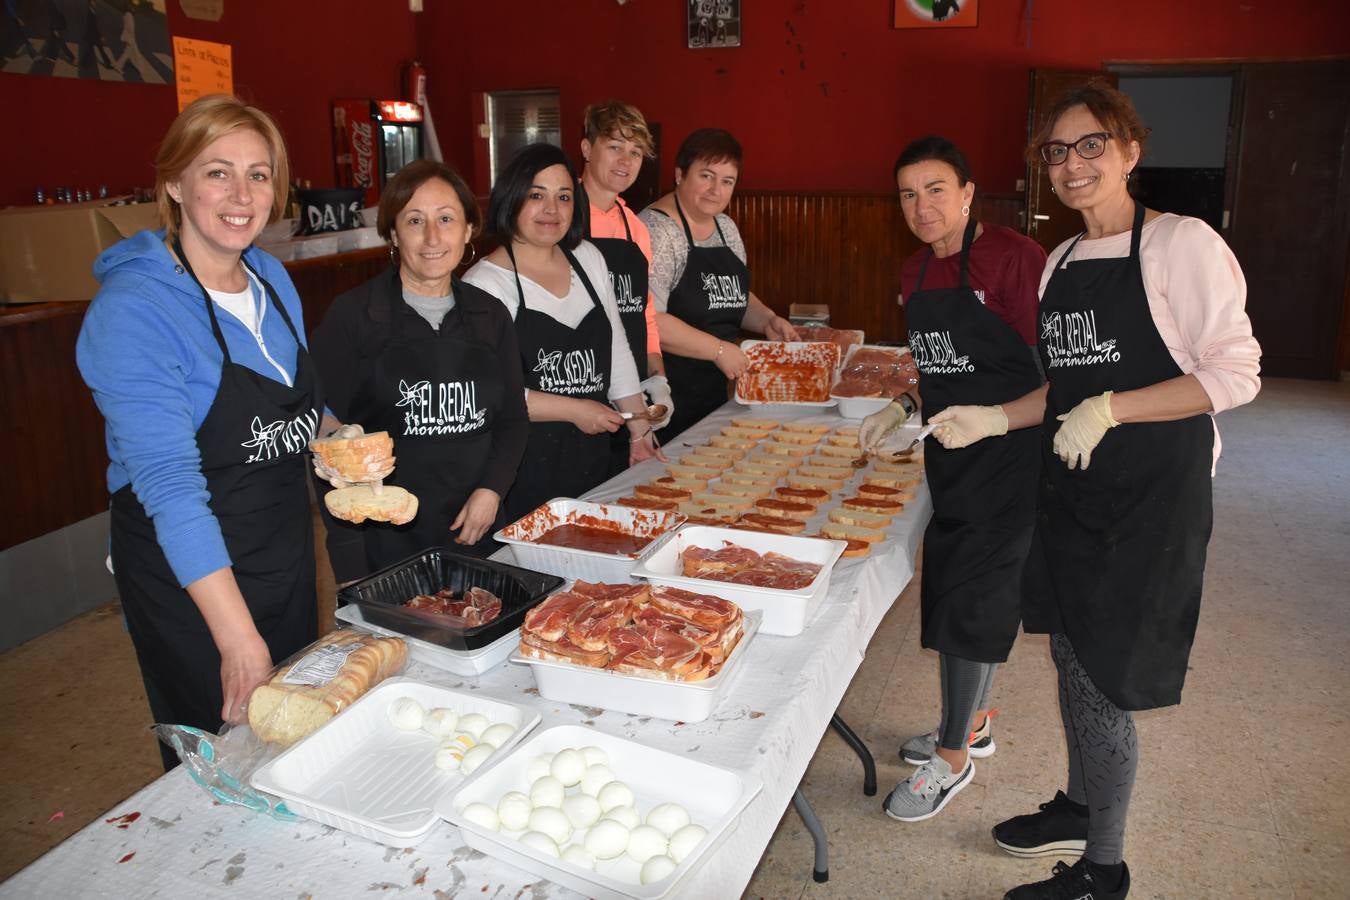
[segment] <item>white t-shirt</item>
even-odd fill
[[[620,318],[606,264],[598,249],[587,241],[582,241],[573,253],[598,294],[603,309],[610,323],[612,334],[610,384],[607,395],[611,401],[638,394],[641,390],[637,370]],[[576,328],[593,307],[592,299],[576,272],[572,271],[567,296],[560,298],[526,276],[520,274],[520,284],[527,309],[547,315],[568,328]],[[514,271],[483,259],[476,263],[462,279],[501,300],[514,321],[519,309],[519,295]]]
[[[281,381],[289,386],[293,386],[290,374],[269,353],[262,336],[262,325],[270,303],[265,299],[266,295],[264,290],[256,277],[246,269],[250,285],[240,292],[227,292],[207,289],[207,293],[216,304],[244,325],[254,336],[263,355],[279,374]]]

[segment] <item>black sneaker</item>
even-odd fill
[[[1058,791],[1053,800],[1039,805],[1040,812],[1018,816],[997,824],[991,832],[999,847],[1015,857],[1032,858],[1049,855],[1081,856],[1085,848],[1088,831],[1088,815],[1080,812],[1062,791]]]
[[[1128,867],[1123,864],[1120,884],[1110,891],[1096,881],[1084,860],[1080,860],[1071,866],[1059,861],[1055,865],[1051,879],[1020,886],[1005,893],[1004,900],[1122,900],[1127,896],[1130,882]]]

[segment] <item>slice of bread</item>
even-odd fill
[[[859,440],[857,434],[843,434],[837,433],[830,435],[827,439],[828,443],[835,446],[857,448],[859,447]]]
[[[648,496],[635,495],[618,498],[613,502],[623,507],[660,511],[677,511],[683,504],[677,501],[660,499]]]
[[[889,514],[841,507],[829,510],[827,517],[830,522],[847,525],[853,525],[876,530],[881,530],[889,527],[893,520],[893,516]]]
[[[845,482],[841,479],[816,477],[794,473],[785,479],[788,486],[795,488],[816,488],[832,492],[842,489]]]
[[[828,466],[810,464],[804,464],[797,469],[797,474],[805,476],[826,478],[843,482],[852,478],[856,471],[850,467]]]
[[[708,484],[708,480],[699,478],[677,478],[667,475],[656,478],[655,484],[687,490],[691,493],[706,490]]]
[[[770,434],[770,429],[753,428],[749,427],[728,426],[721,429],[721,434],[726,437],[744,440],[758,441]]]
[[[756,512],[767,515],[796,519],[804,522],[815,514],[816,508],[813,504],[779,498],[764,498],[755,501]]]
[[[697,449],[696,454],[701,457],[711,457],[724,460],[727,464],[743,458],[747,455],[748,448],[743,449],[721,446],[705,446]]]
[[[760,443],[759,449],[766,454],[791,457],[799,459],[809,456],[814,452],[814,440],[809,444],[786,443],[773,439]]]
[[[912,474],[917,475],[922,473],[923,468],[921,463],[917,464],[908,462],[891,462],[879,457],[873,460],[871,466],[872,470],[879,473],[902,474]]]
[[[716,435],[709,438],[709,448],[723,448],[740,451],[747,451],[754,448],[757,440],[746,438],[731,437],[724,435]]]
[[[721,507],[708,505],[692,501],[687,501],[678,505],[678,511],[690,518],[688,523],[697,524],[705,524],[726,525],[735,521],[739,514],[739,512]]]
[[[799,534],[805,530],[806,523],[799,519],[788,518],[758,513],[748,513],[741,516],[731,527],[782,534]]]
[[[789,463],[770,459],[766,460],[762,457],[754,457],[737,462],[733,467],[735,471],[760,477],[782,478],[793,468]]]
[[[870,544],[879,542],[885,539],[886,535],[883,531],[863,527],[855,525],[838,523],[830,521],[824,524],[821,529],[821,533],[833,539],[842,540],[857,540],[864,541]]]
[[[763,487],[771,490],[777,483],[777,479],[772,476],[762,476],[733,470],[722,475],[720,481],[724,483],[754,487]]]
[[[694,494],[690,502],[704,509],[713,509],[719,512],[736,513],[748,512],[754,504],[753,498],[734,496],[705,492]]]
[[[834,458],[845,459],[849,460],[856,459],[860,454],[859,448],[855,447],[841,446],[828,443],[824,443],[817,446],[816,451],[820,456]]]
[[[770,440],[781,443],[813,446],[820,441],[820,435],[807,431],[789,431],[785,425],[784,429],[771,436]]]
[[[911,491],[920,484],[922,479],[915,475],[903,474],[869,472],[864,474],[863,479],[864,484],[880,485],[905,491]]]
[[[416,517],[418,509],[418,498],[401,487],[384,485],[377,494],[374,485],[360,484],[351,487],[335,489],[324,495],[325,506],[335,518],[358,524],[368,520],[386,522],[397,525],[407,524]]]
[[[651,497],[655,499],[677,502],[682,502],[690,499],[695,492],[669,485],[655,484],[639,484],[634,487],[634,495],[641,497]]]
[[[724,478],[713,484],[710,492],[717,495],[749,498],[753,500],[768,496],[773,488],[761,485],[748,485],[729,482]]]
[[[672,477],[679,479],[694,479],[706,482],[721,475],[723,470],[721,466],[714,467],[698,466],[680,463],[671,463],[666,466],[666,471]]]
[[[745,428],[749,428],[768,431],[776,430],[780,427],[780,423],[775,420],[763,418],[750,417],[736,417],[731,420],[733,426]]]
[[[860,426],[856,425],[841,425],[836,428],[834,434],[853,436],[859,435],[860,431]]]
[[[865,557],[870,553],[872,545],[868,542],[855,539],[846,539],[846,547],[841,556],[848,558]],[[825,539],[836,539],[822,533],[811,536]]]
[[[818,436],[824,435],[830,431],[830,425],[797,421],[783,422],[782,431],[806,434]]]
[[[701,448],[696,452],[688,453],[678,459],[678,464],[711,469],[719,472],[729,466],[735,460],[707,452],[719,448]]]

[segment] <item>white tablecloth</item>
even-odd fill
[[[533,899],[575,897],[571,891],[466,848],[456,828],[442,821],[415,849],[393,849],[311,822],[285,823],[214,801],[179,768],[147,786],[0,886],[2,896],[225,897],[370,897],[388,889],[426,896],[518,897],[527,889]],[[932,506],[926,488],[922,486],[894,525],[892,538],[861,560],[842,560],[835,568],[828,597],[804,633],[796,639],[757,635],[723,702],[706,722],[690,724],[553,703],[538,698],[529,668],[505,663],[477,679],[466,679],[415,663],[405,674],[453,687],[471,689],[539,709],[545,726],[581,723],[724,767],[753,770],[764,782],[764,790],[746,809],[737,828],[682,885],[681,896],[705,898],[737,896],[749,880],[883,616],[913,575],[913,559]],[[590,497],[613,498],[661,474],[661,464],[650,460],[599,487]],[[700,441],[748,410],[730,403],[686,433],[685,440]],[[830,411],[772,406],[763,412],[778,419],[810,419],[836,425],[843,421]],[[129,825],[104,820],[139,813]],[[679,442],[668,450],[672,456],[686,452]]]

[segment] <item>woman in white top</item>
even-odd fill
[[[581,238],[588,233],[588,204],[576,175],[561,148],[540,143],[524,147],[501,172],[489,198],[488,227],[502,245],[469,270],[463,279],[503,301],[515,323],[525,381],[530,434],[516,481],[504,501],[504,522],[511,522],[553,497],[579,497],[603,481],[607,473],[609,436],[626,423],[619,411],[637,413],[646,409],[637,369],[623,329],[604,258],[594,246]],[[627,420],[631,444],[630,463],[660,455],[650,422],[635,418]]]

